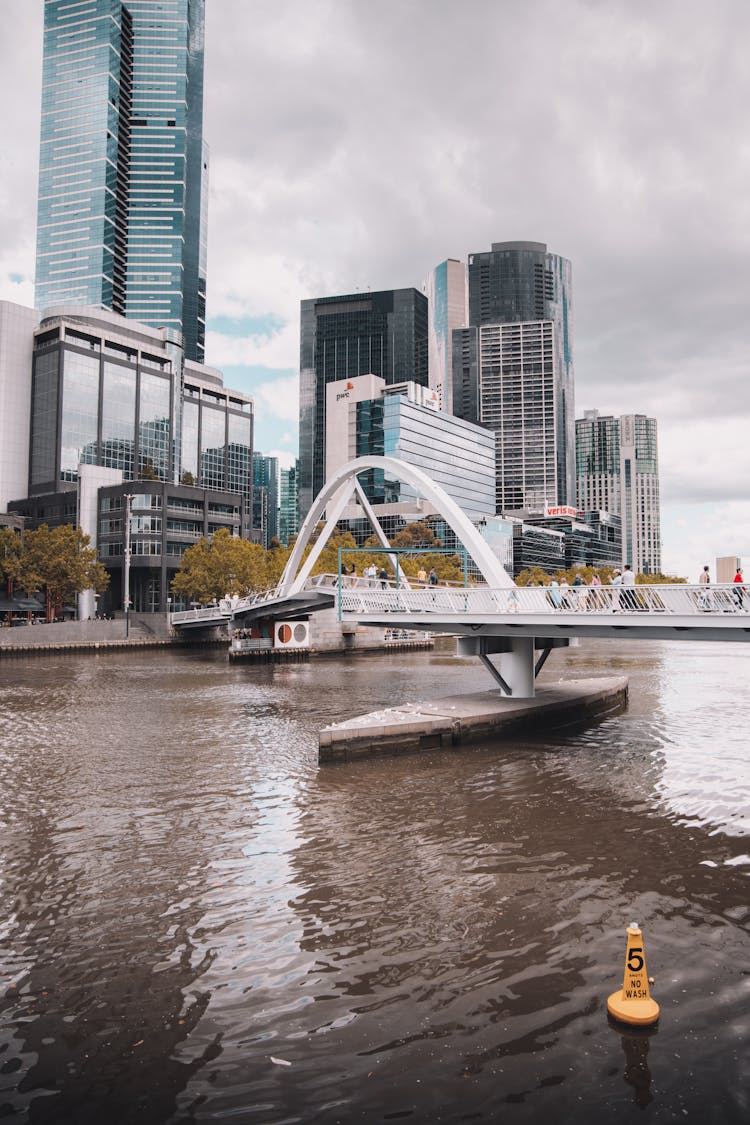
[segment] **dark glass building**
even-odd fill
[[[425,386],[428,382],[428,299],[416,289],[406,289],[305,300],[301,302],[299,503],[302,521],[325,480],[326,450],[326,385],[331,382],[372,373],[384,379],[387,385],[409,381]]]
[[[207,160],[202,134],[204,46],[204,0],[45,0],[44,50],[36,266],[36,307],[42,309],[65,303],[108,309],[144,323],[182,333],[186,358],[202,362],[204,356],[206,271],[205,203]]]
[[[497,435],[498,512],[511,508],[575,503],[575,428],[573,386],[571,268],[570,261],[548,251],[544,243],[526,242],[495,243],[489,251],[468,256],[469,327],[453,331],[453,413],[493,429]]]

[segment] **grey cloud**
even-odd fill
[[[209,315],[231,297],[241,304],[245,289],[266,298],[269,312],[296,318],[295,300],[321,292],[417,285],[436,262],[486,248],[493,241],[520,237],[543,241],[573,262],[577,400],[579,408],[646,409],[677,436],[692,415],[716,420],[749,411],[750,151],[746,125],[750,80],[745,58],[750,8],[743,0],[662,0],[655,6],[624,0],[540,0],[532,5],[500,0],[382,0],[376,6],[352,0],[207,0],[205,135],[211,147]],[[0,232],[5,247],[16,238],[20,217],[33,226],[42,4],[5,0],[15,17],[2,49],[7,105],[16,91],[19,110],[5,126],[16,170],[6,162]],[[263,280],[270,260],[288,277],[285,286]],[[677,459],[668,469],[674,478],[683,471]],[[733,488],[728,474],[713,487]]]

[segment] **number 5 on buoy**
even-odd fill
[[[637,1026],[648,1026],[656,1023],[659,1017],[659,1006],[650,994],[642,932],[637,923],[631,923],[627,930],[627,941],[623,987],[610,995],[607,1004],[609,1014],[618,1021]]]

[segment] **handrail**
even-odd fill
[[[491,588],[485,585],[457,586],[445,584],[406,587],[393,581],[331,574],[320,574],[307,579],[304,589],[323,590],[336,594],[343,614],[376,615],[386,612],[398,612],[407,614],[438,613],[449,616],[522,614],[527,615],[553,615],[558,618],[610,619],[611,614],[667,617],[746,614],[750,612],[750,590],[737,584],[705,585],[669,584],[625,586],[540,586]],[[257,592],[245,598],[225,598],[216,606],[172,613],[171,622],[176,625],[198,620],[227,620],[249,609],[267,605],[269,610],[286,600],[275,588]]]
[[[613,614],[638,614],[694,616],[750,613],[750,594],[734,584],[706,586],[678,584],[639,585],[635,586],[521,587],[494,589],[484,586],[453,588],[442,585],[412,589],[397,589],[392,582],[385,587],[343,587],[340,595],[342,613],[369,614],[382,612],[464,614],[539,614],[561,616],[608,617]]]

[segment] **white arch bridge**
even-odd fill
[[[202,628],[228,622],[243,624],[265,618],[295,618],[336,604],[341,621],[381,627],[458,634],[460,655],[478,655],[506,695],[533,698],[535,678],[553,648],[567,645],[573,637],[599,637],[622,641],[629,638],[658,640],[750,642],[750,593],[736,586],[642,585],[635,587],[517,587],[484,540],[457,504],[421,470],[390,457],[371,456],[357,459],[342,467],[324,486],[308,514],[281,579],[274,590],[247,599],[225,599],[218,607],[172,614],[172,625],[179,630]],[[334,575],[310,576],[313,568],[347,506],[358,500],[386,554],[391,547],[358,481],[358,475],[370,469],[380,469],[414,487],[449,525],[475,564],[485,584],[469,586],[416,586],[404,576],[395,553],[389,554],[394,580],[349,579]],[[306,559],[304,553],[325,512],[325,524]]]

